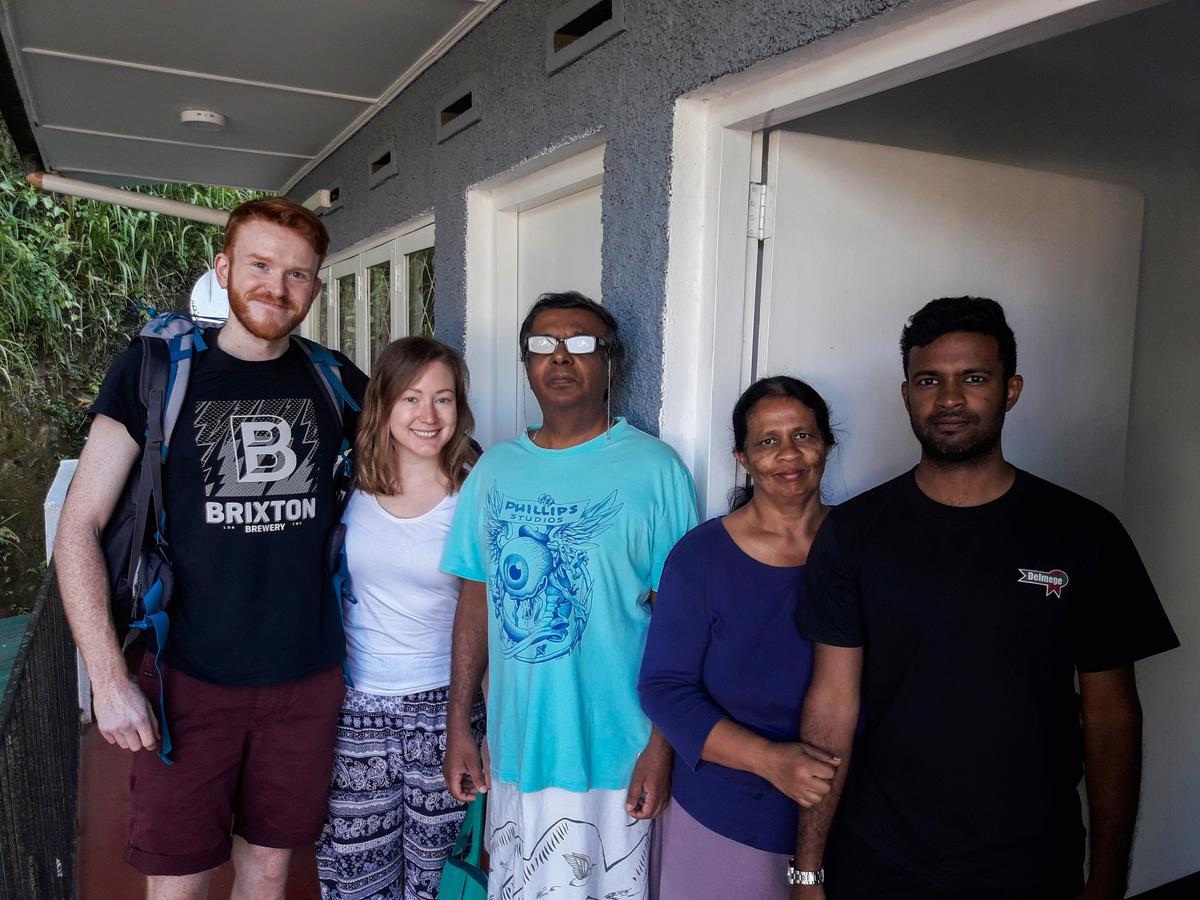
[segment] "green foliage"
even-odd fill
[[[60,458],[78,455],[86,429],[86,410],[113,358],[145,320],[133,302],[159,310],[183,308],[192,283],[210,266],[223,230],[170,216],[43,193],[28,184],[10,138],[0,122],[0,498],[11,504],[0,518],[0,615],[29,602],[40,575],[42,559],[42,502]],[[158,185],[140,190],[149,194],[213,208],[229,209],[257,194],[245,191],[189,185]]]
[[[79,409],[116,351],[123,346],[139,320],[132,300],[157,309],[175,308],[198,276],[210,265],[221,236],[221,229],[159,214],[42,193],[27,183],[8,134],[0,131],[0,387],[7,389],[15,412],[58,417]],[[255,194],[244,191],[188,185],[158,185],[138,191],[208,207],[229,209]]]

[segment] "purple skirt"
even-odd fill
[[[786,900],[790,892],[786,878],[789,856],[756,849],[718,834],[698,822],[673,800],[656,824],[654,853],[658,868],[657,891],[652,891],[652,900]]]

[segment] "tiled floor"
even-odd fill
[[[136,900],[144,896],[144,878],[121,858],[128,835],[130,799],[128,790],[130,757],[128,752],[106,743],[93,725],[84,734],[81,750],[79,841],[77,857],[78,900]],[[293,857],[287,895],[288,900],[320,900],[313,851],[297,851]],[[233,878],[232,867],[228,863],[215,871],[208,900],[228,900]]]

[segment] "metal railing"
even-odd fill
[[[75,651],[52,570],[48,569],[24,634],[0,706],[0,898],[7,900],[70,900],[74,897],[78,777],[80,743]]]

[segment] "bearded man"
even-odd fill
[[[905,378],[900,390],[923,454],[916,468],[833,509],[823,524],[809,556],[806,599],[799,614],[801,632],[815,642],[815,668],[802,713],[801,739],[843,757],[826,800],[801,814],[797,851],[789,876],[795,898],[848,898],[1106,900],[1124,896],[1140,780],[1141,717],[1133,663],[1179,645],[1137,552],[1118,519],[1095,503],[1006,463],[1001,447],[1002,424],[1022,393],[1014,336],[999,305],[988,298],[935,299],[911,317],[900,339]],[[1083,876],[1084,836],[1076,785],[1086,775],[1091,851],[1087,885]]]
[[[323,827],[336,719],[344,691],[341,667],[344,644],[337,603],[323,568],[334,511],[332,472],[344,436],[352,437],[352,417],[341,424],[302,348],[288,338],[320,292],[318,273],[330,239],[312,212],[284,198],[245,202],[231,213],[215,270],[231,301],[228,321],[196,356],[164,469],[164,502],[174,585],[169,632],[158,670],[149,657],[130,679],[110,617],[108,577],[99,541],[144,446],[148,410],[138,396],[143,347],[137,340],[114,361],[91,408],[92,424],[60,522],[54,557],[64,607],[93,684],[96,724],[106,740],[132,752],[133,820],[125,860],[147,875],[149,898],[206,898],[211,870],[232,857],[236,868],[235,897],[283,897],[291,849],[312,845]],[[174,745],[169,767],[153,753],[161,741],[155,711],[162,690]],[[360,404],[367,379],[344,357],[336,353],[345,390]]]

